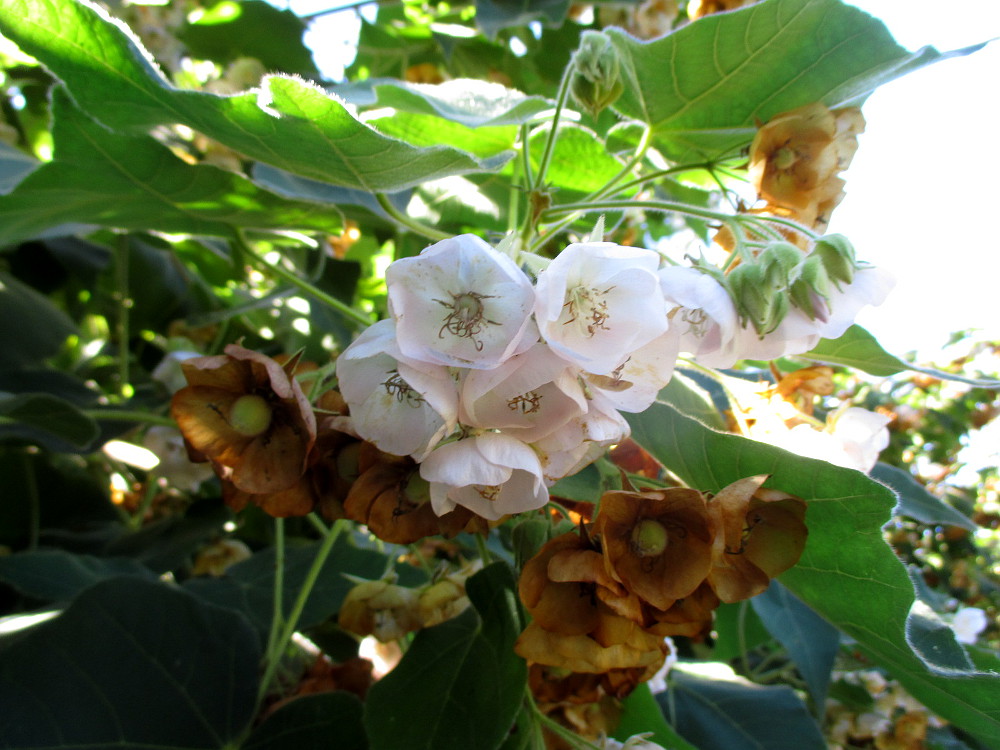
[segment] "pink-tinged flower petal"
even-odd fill
[[[396,326],[391,320],[384,320],[370,327],[339,356],[337,370],[341,393],[350,408],[353,429],[364,439],[374,443],[384,452],[399,455],[411,455],[419,461],[441,440],[455,429],[457,417],[457,387],[446,367],[411,362],[402,358],[396,345]]]
[[[586,379],[588,386],[599,391],[618,410],[635,413],[644,411],[654,402],[659,392],[671,379],[677,360],[680,344],[680,329],[672,325],[668,331],[632,353],[625,362],[610,375],[587,375]]]
[[[725,288],[714,278],[693,268],[676,266],[664,268],[659,272],[661,290],[667,301],[671,326],[679,329],[680,351],[690,352],[700,363],[710,367],[728,368],[739,359],[739,353],[734,350],[734,338],[740,330],[736,307]]]
[[[667,331],[666,305],[660,292],[657,271],[659,256],[653,251],[601,242],[570,244],[539,274],[536,291],[535,315],[541,335],[557,354],[588,372],[609,375],[634,351]]]
[[[509,257],[495,250],[478,237],[466,234],[436,243],[415,257],[401,259],[391,264],[386,273],[386,279],[390,308],[397,325],[397,340],[401,353],[408,359],[442,365],[491,369],[535,342],[530,315],[535,296],[531,281]]]
[[[495,369],[469,371],[461,386],[461,419],[464,424],[485,429],[502,429],[505,433],[525,442],[532,442],[556,430],[568,421],[587,411],[587,400],[576,376],[577,371],[564,360],[558,357],[542,342],[527,351],[508,360]]]
[[[500,433],[488,433],[437,447],[420,465],[420,474],[430,485],[432,508],[440,516],[460,505],[489,520],[497,520],[504,516],[537,509],[549,502],[539,459],[532,449],[520,441]]]

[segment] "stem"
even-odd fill
[[[129,410],[99,409],[80,410],[83,415],[99,421],[127,421],[153,425],[177,427],[176,423],[171,417],[146,412]]]
[[[474,536],[477,548],[484,567],[488,566],[492,561],[492,555],[489,550],[486,543],[486,539],[484,535],[477,533]]]
[[[700,208],[683,203],[669,201],[647,200],[640,201],[620,200],[609,200],[589,203],[585,202],[564,204],[549,208],[542,212],[542,217],[557,216],[568,213],[579,212],[584,214],[604,210],[625,210],[637,208],[643,208],[667,212],[675,212],[715,221],[724,222],[734,219],[732,215]]]
[[[556,140],[559,121],[569,92],[569,86],[574,68],[571,62],[563,72],[557,96],[556,105],[548,135],[539,165],[538,171],[530,183],[533,189],[538,189],[543,183],[554,149],[554,145]]]
[[[320,573],[335,543],[347,524],[346,519],[340,519],[334,523],[322,541],[313,562],[304,579],[292,608],[284,623],[279,638],[274,642],[274,646],[266,656],[267,660],[258,693],[258,708],[267,694],[282,655],[286,650],[295,632],[297,624]]]
[[[37,479],[33,462],[28,453],[22,453],[22,460],[28,497],[29,519],[29,529],[28,550],[34,550],[38,547],[40,531],[40,517],[41,513]]]
[[[426,225],[412,218],[401,212],[392,204],[384,193],[375,193],[374,196],[381,207],[394,219],[401,224],[415,233],[435,241],[449,239],[454,236],[448,233],[442,232]]]
[[[113,296],[119,305],[116,329],[116,336],[118,343],[118,361],[119,393],[125,398],[130,398],[132,394],[132,388],[130,384],[129,359],[129,347],[130,309],[133,301],[129,298],[128,235],[123,234],[118,236],[115,247],[114,258],[115,289]]]
[[[146,483],[146,487],[140,504],[134,513],[129,518],[128,526],[134,530],[141,528],[145,515],[150,508],[155,498],[158,487],[156,474],[151,471],[147,474]]]
[[[248,260],[260,266],[279,278],[291,284],[307,294],[334,309],[350,320],[366,327],[373,323],[368,315],[353,308],[299,277],[290,271],[278,265],[270,263],[253,250],[241,232],[237,232],[237,239],[233,243]]]
[[[307,521],[317,531],[322,535],[325,536],[330,533],[330,529],[326,525],[313,511],[306,516]]]
[[[573,747],[585,750],[601,750],[601,747],[585,739],[547,716],[538,708],[530,691],[526,689],[526,700],[534,718],[536,726],[540,726],[559,736]]]
[[[275,524],[275,546],[274,577],[272,607],[272,616],[267,645],[265,652],[265,658],[268,664],[277,663],[280,657],[280,652],[276,653],[277,637],[283,621],[283,598],[285,555],[285,544],[284,519],[277,516],[274,520]]]

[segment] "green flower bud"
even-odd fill
[[[774,316],[776,300],[781,293],[766,281],[764,268],[756,263],[742,263],[729,273],[727,280],[742,323],[751,322],[760,336],[773,329],[772,322]]]
[[[765,281],[774,289],[784,289],[791,285],[798,277],[800,267],[806,256],[799,248],[789,242],[776,242],[767,246],[756,259],[756,263],[763,268]]]
[[[828,304],[831,283],[826,269],[820,256],[811,254],[802,265],[798,279],[792,286],[790,290],[791,300],[793,304],[804,312],[812,319],[826,320],[828,313]]]
[[[843,235],[836,234],[825,236],[818,240],[810,254],[818,256],[822,261],[830,280],[839,288],[839,282],[850,283],[854,277],[854,273],[858,266],[853,246]]]
[[[570,91],[577,103],[595,117],[605,108],[618,99],[624,89],[620,73],[620,60],[617,51],[611,41],[605,34],[595,31],[585,31],[581,38],[580,46],[574,54],[572,61],[573,70],[570,85]]]

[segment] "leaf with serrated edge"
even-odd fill
[[[689,486],[714,493],[737,479],[758,474],[771,474],[768,485],[806,499],[809,540],[798,564],[780,576],[781,582],[820,615],[856,640],[860,649],[891,672],[907,689],[932,710],[985,741],[1000,742],[1000,703],[994,699],[1000,689],[1000,676],[974,673],[940,675],[908,647],[906,625],[915,590],[899,560],[882,538],[881,528],[889,519],[896,501],[889,490],[861,473],[817,460],[799,457],[780,449],[710,429],[665,404],[657,404],[641,414],[627,415],[634,439]]]
[[[655,145],[671,158],[683,162],[735,154],[752,140],[758,121],[765,122],[774,115],[818,100],[832,107],[860,104],[877,86],[943,57],[931,47],[912,53],[897,45],[883,24],[859,10],[835,0],[766,0],[737,11],[704,17],[660,39],[646,43],[615,29],[606,31],[622,57],[625,91],[613,107],[623,114],[652,125]]]
[[[418,148],[384,136],[358,120],[339,100],[301,79],[278,76],[264,78],[260,91],[225,97],[208,93],[177,90],[168,83],[131,33],[88,0],[4,0],[4,11],[0,16],[0,31],[28,53],[34,55],[72,90],[75,101],[84,111],[115,131],[145,131],[157,125],[181,123],[249,157],[302,176],[334,184],[377,192],[392,192],[448,175],[495,170],[510,158],[510,153],[483,162],[450,147]]]

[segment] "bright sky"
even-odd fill
[[[831,229],[849,236],[861,258],[889,269],[897,276],[897,287],[882,306],[859,319],[893,354],[916,350],[921,361],[931,360],[953,331],[978,327],[982,336],[1000,340],[1000,226],[990,224],[1000,217],[1000,147],[996,144],[1000,114],[1000,40],[967,57],[944,60],[879,88],[863,107],[868,126],[847,175],[847,197],[834,213]],[[1000,1],[972,0],[953,5],[934,0],[850,0],[854,4],[883,19],[897,41],[911,51],[928,44],[944,52],[1000,37]]]

